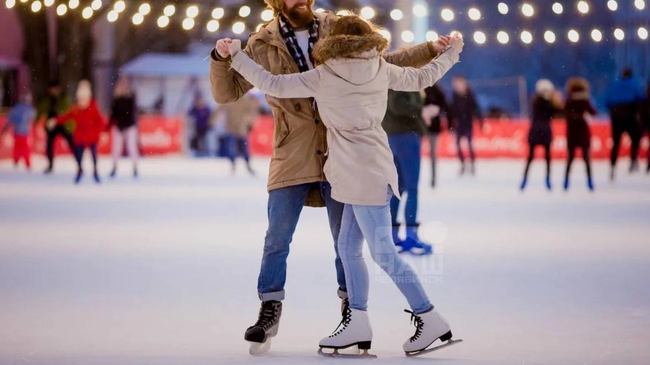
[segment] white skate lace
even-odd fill
[[[423,330],[424,323],[421,317],[415,313],[411,311],[407,310],[403,310],[407,313],[411,313],[411,323],[415,325],[416,329],[416,331],[414,335],[410,338],[410,342],[414,342],[415,341],[419,338],[422,333],[422,328]]]
[[[328,337],[331,338],[337,336],[343,332],[347,327],[349,324],[351,320],[351,310],[349,306],[346,306],[344,309],[343,316],[342,320],[334,331],[334,333]]]

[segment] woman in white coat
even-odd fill
[[[420,69],[398,67],[388,63],[380,56],[388,47],[388,42],[373,26],[357,16],[343,16],[336,21],[329,35],[316,44],[313,52],[317,67],[307,72],[288,75],[272,75],[242,52],[240,41],[232,40],[229,47],[232,58],[231,67],[266,94],[282,98],[313,97],[323,122],[327,128],[328,158],[323,170],[332,187],[332,198],[345,204],[338,247],[346,274],[350,307],[337,331],[320,342],[321,348],[341,349],[356,345],[363,350],[370,349],[372,332],[366,311],[369,285],[368,273],[362,255],[362,245],[365,237],[374,260],[391,278],[408,301],[417,332],[402,345],[407,355],[423,351],[437,340],[450,341],[452,336],[449,324],[433,307],[425,293],[415,272],[397,254],[392,238],[389,202],[393,195],[398,196],[397,174],[387,136],[381,124],[386,111],[388,89],[403,91],[417,91],[434,84],[458,61],[464,44],[460,35],[445,38],[452,45],[440,57]]]

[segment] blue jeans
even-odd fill
[[[269,192],[268,209],[269,226],[266,234],[261,269],[258,280],[258,288],[259,298],[263,301],[275,300],[279,301],[284,300],[285,296],[284,286],[286,281],[287,259],[290,249],[290,244],[305,201],[311,189],[319,189],[326,203],[331,233],[334,240],[334,246],[336,254],[335,264],[340,297],[346,297],[346,281],[342,262],[338,252],[337,245],[343,212],[344,204],[337,202],[331,198],[331,187],[329,183],[310,183],[277,189]]]
[[[240,154],[244,159],[248,163],[250,158],[248,144],[248,140],[247,136],[240,137],[233,134],[227,134],[224,138],[224,142],[226,146],[227,157],[228,157],[234,165],[236,159]]]
[[[407,226],[417,226],[418,196],[418,187],[420,171],[421,155],[421,141],[420,136],[415,133],[405,133],[389,136],[389,144],[394,157],[394,162],[397,168],[400,195],[407,193],[407,197],[405,205],[405,222]],[[393,197],[390,203],[391,217],[393,226],[398,224],[397,215],[400,201],[397,197]]]
[[[77,161],[80,170],[82,167],[82,163],[84,151],[87,148],[89,148],[91,152],[93,163],[95,170],[97,169],[97,144],[92,144],[88,146],[80,145],[75,146],[74,152],[76,161]]]
[[[473,133],[471,129],[466,131],[456,131],[456,141],[459,159],[463,164],[465,159],[461,146],[461,138],[464,137],[467,139],[470,159],[473,163],[475,160],[475,154],[473,146]]]
[[[362,252],[364,237],[368,243],[370,252],[374,261],[387,273],[407,300],[412,310],[416,313],[422,313],[428,311],[432,306],[416,274],[397,252],[392,237],[392,230],[389,206],[389,201],[393,196],[390,190],[388,190],[386,204],[382,206],[345,205],[340,233],[338,241],[338,248],[346,274],[348,294],[351,308],[366,311],[367,307],[369,288],[369,275]]]

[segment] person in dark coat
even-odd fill
[[[210,119],[213,111],[206,105],[204,99],[199,94],[195,98],[194,103],[188,114],[189,118],[193,122],[195,134],[192,140],[192,146],[196,151],[197,156],[206,156],[207,152],[205,139],[210,127]]]
[[[537,82],[536,87],[536,92],[532,100],[531,123],[528,137],[529,151],[523,178],[520,188],[523,191],[526,187],[528,174],[534,155],[535,147],[540,146],[544,147],[545,152],[546,170],[546,186],[549,191],[552,189],[550,176],[551,162],[551,148],[552,136],[551,121],[554,116],[562,110],[563,106],[558,93],[555,90],[554,86],[550,80],[542,79]]]
[[[609,110],[612,126],[612,131],[613,145],[611,153],[611,180],[615,179],[615,168],[618,157],[620,144],[623,133],[627,133],[630,138],[632,143],[631,156],[630,173],[634,172],[638,170],[638,162],[637,162],[639,146],[642,133],[641,125],[639,119],[639,107],[645,98],[643,87],[634,77],[631,69],[625,69],[622,73],[620,79],[615,81],[608,90],[606,97],[606,105]]]
[[[444,93],[437,85],[434,85],[425,89],[425,106],[423,109],[422,116],[424,121],[427,126],[427,130],[430,144],[430,156],[432,171],[431,182],[431,186],[435,188],[436,180],[436,168],[437,146],[438,135],[443,131],[442,116],[444,114],[446,118],[448,128],[450,125],[449,121],[453,119],[451,112]]]
[[[472,142],[473,134],[473,125],[475,119],[479,121],[481,128],[483,127],[483,119],[480,108],[473,93],[468,84],[467,80],[462,76],[455,76],[452,82],[454,91],[452,96],[451,113],[453,117],[452,122],[452,127],[456,133],[458,155],[461,162],[461,167],[460,174],[465,174],[465,159],[461,147],[461,138],[467,138],[470,160],[470,170],[471,174],[475,174],[475,155]]]
[[[387,110],[382,125],[388,136],[389,145],[392,152],[397,171],[399,191],[400,195],[407,194],[404,210],[406,229],[406,237],[403,241],[399,236],[400,224],[397,217],[400,203],[400,199],[395,196],[391,199],[390,206],[393,229],[393,239],[400,252],[408,252],[416,254],[432,254],[432,246],[421,241],[417,233],[419,225],[417,221],[418,199],[418,188],[421,160],[421,139],[427,130],[421,117],[423,102],[420,92],[400,92],[389,90],[388,97]]]
[[[137,162],[139,156],[138,147],[138,139],[137,112],[135,96],[130,89],[129,83],[126,78],[121,78],[117,82],[111,107],[111,113],[109,123],[109,128],[112,128],[112,148],[113,168],[110,176],[115,178],[117,171],[117,163],[122,154],[125,142],[127,152],[133,163],[133,175],[135,179],[138,175]]]
[[[48,161],[48,166],[44,173],[49,175],[53,171],[55,152],[55,142],[58,136],[63,137],[67,143],[70,150],[74,155],[76,149],[73,138],[75,122],[71,120],[61,125],[54,125],[46,121],[56,118],[68,110],[72,104],[71,98],[62,90],[59,82],[55,80],[49,83],[48,91],[48,95],[39,102],[37,106],[37,114],[34,121],[39,124],[39,121],[44,120],[45,129],[47,137],[46,154]]]
[[[585,161],[588,181],[588,187],[592,192],[594,188],[591,171],[590,156],[590,144],[591,134],[587,119],[597,114],[597,112],[590,101],[589,84],[584,78],[570,78],[567,83],[567,93],[564,111],[566,116],[567,128],[567,135],[568,157],[564,185],[564,189],[568,191],[570,170],[575,156],[575,150],[579,148]]]

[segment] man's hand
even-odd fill
[[[433,47],[434,49],[438,54],[443,52],[444,51],[448,48],[450,44],[451,38],[450,36],[443,36],[432,42]]]
[[[227,58],[231,55],[229,51],[228,44],[233,41],[229,38],[225,38],[223,39],[219,39],[216,43],[216,44],[215,48],[219,56],[223,58]]]
[[[52,118],[50,118],[45,122],[45,126],[47,130],[51,130],[50,131],[54,129],[56,125],[56,119]]]
[[[455,31],[450,35],[451,40],[450,41],[450,46],[455,49],[459,54],[463,51],[464,43],[462,35],[459,32]]]
[[[234,57],[237,53],[241,51],[241,41],[238,39],[233,39],[235,40],[231,40],[227,43],[229,55]]]

